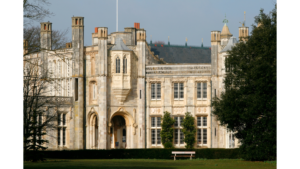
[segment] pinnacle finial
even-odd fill
[[[186,43],[188,40],[186,36],[186,38]]]
[[[168,37],[168,42],[169,40],[169,35]]]
[[[226,23],[230,22],[226,19],[226,13],[225,15],[225,20],[224,18],[223,23],[225,23],[226,26]]]

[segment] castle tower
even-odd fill
[[[39,24],[41,24],[40,35],[40,46],[41,52],[42,70],[41,69],[43,76],[47,76],[48,60],[48,55],[47,50],[51,50],[52,46],[52,23],[48,22],[43,22]]]
[[[218,56],[219,52],[221,49],[221,43],[220,45],[221,39],[221,32],[219,31],[211,31],[211,70],[212,76],[211,80],[212,90],[211,96],[212,98],[216,96],[217,96],[218,88],[219,88],[218,81],[218,59],[219,61]],[[215,117],[211,117],[213,118],[211,126],[213,130],[214,129],[217,128],[217,124],[216,119]],[[211,144],[213,148],[217,148],[217,141],[214,136],[212,140],[211,139]]]
[[[246,27],[242,26],[244,27],[239,27],[239,40],[243,41],[247,41],[247,37],[249,36],[249,27]]]
[[[221,46],[223,47],[227,45],[229,39],[232,35],[230,32],[228,27],[227,24],[229,22],[226,18],[226,14],[225,16],[225,19],[223,21],[224,25],[221,32]]]
[[[82,17],[72,17],[72,47],[73,51],[72,62],[73,62],[72,69],[72,81],[74,92],[73,90],[74,102],[74,128],[74,137],[70,139],[70,143],[73,143],[73,149],[84,149],[85,147],[85,136],[84,138],[85,132],[85,114],[84,105],[85,101],[84,92],[85,94],[84,85],[85,78],[84,65],[84,58],[83,54],[84,44],[84,18]]]
[[[137,29],[136,33],[137,47],[136,47],[138,59],[138,83],[137,85],[138,101],[137,116],[138,130],[137,134],[138,138],[138,147],[136,148],[144,148],[145,146],[145,98],[146,100],[145,93],[145,73],[146,53],[146,31],[143,29]]]
[[[97,77],[97,83],[98,99],[99,110],[98,114],[99,118],[98,119],[100,120],[98,124],[99,131],[98,135],[99,141],[98,148],[101,149],[107,149],[107,132],[108,134],[107,125],[107,74],[107,63],[108,65],[107,56],[107,50],[108,32],[108,28],[106,27],[98,27],[98,56],[96,56],[96,69],[95,73]]]
[[[220,31],[211,31],[211,63],[212,71],[212,75],[217,75],[217,59],[220,46],[220,41],[221,35]]]

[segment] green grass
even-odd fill
[[[88,169],[86,168],[93,169],[113,169],[117,168],[128,169],[148,169],[152,168],[159,169],[185,169],[183,168],[190,169],[276,169],[276,162],[253,162],[241,160],[225,159],[207,160],[209,159],[196,159],[190,160],[182,159],[174,161],[172,160],[147,159],[113,159],[109,160],[105,159],[88,159],[70,160],[56,159],[58,160],[53,159],[49,159],[45,162],[39,162],[35,163],[29,162],[24,162],[24,169],[39,168],[46,168],[50,169],[51,168],[58,169],[62,168],[67,169]]]

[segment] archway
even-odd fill
[[[89,117],[89,121],[88,125],[89,125],[88,130],[89,146],[87,146],[91,149],[98,149],[99,145],[99,134],[98,129],[99,125],[97,113],[92,113]]]
[[[129,148],[135,148],[135,142],[134,144],[135,134],[135,129],[137,125],[135,123],[135,109],[134,109],[132,114],[126,111],[124,108],[120,107],[119,109],[112,113],[109,119],[109,129],[108,131],[110,135],[110,148],[115,149],[124,148],[128,149]],[[119,128],[118,129],[118,130],[115,129]]]
[[[112,118],[111,135],[112,136],[111,138],[114,145],[112,146],[116,149],[122,149],[127,148],[126,129],[126,124],[125,120],[122,116],[118,115]]]

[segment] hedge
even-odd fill
[[[171,151],[196,151],[195,158],[216,159],[239,159],[240,157],[239,153],[239,149],[113,149],[111,150],[58,150],[50,151],[50,150],[39,152],[42,153],[44,158],[68,159],[171,159]]]

